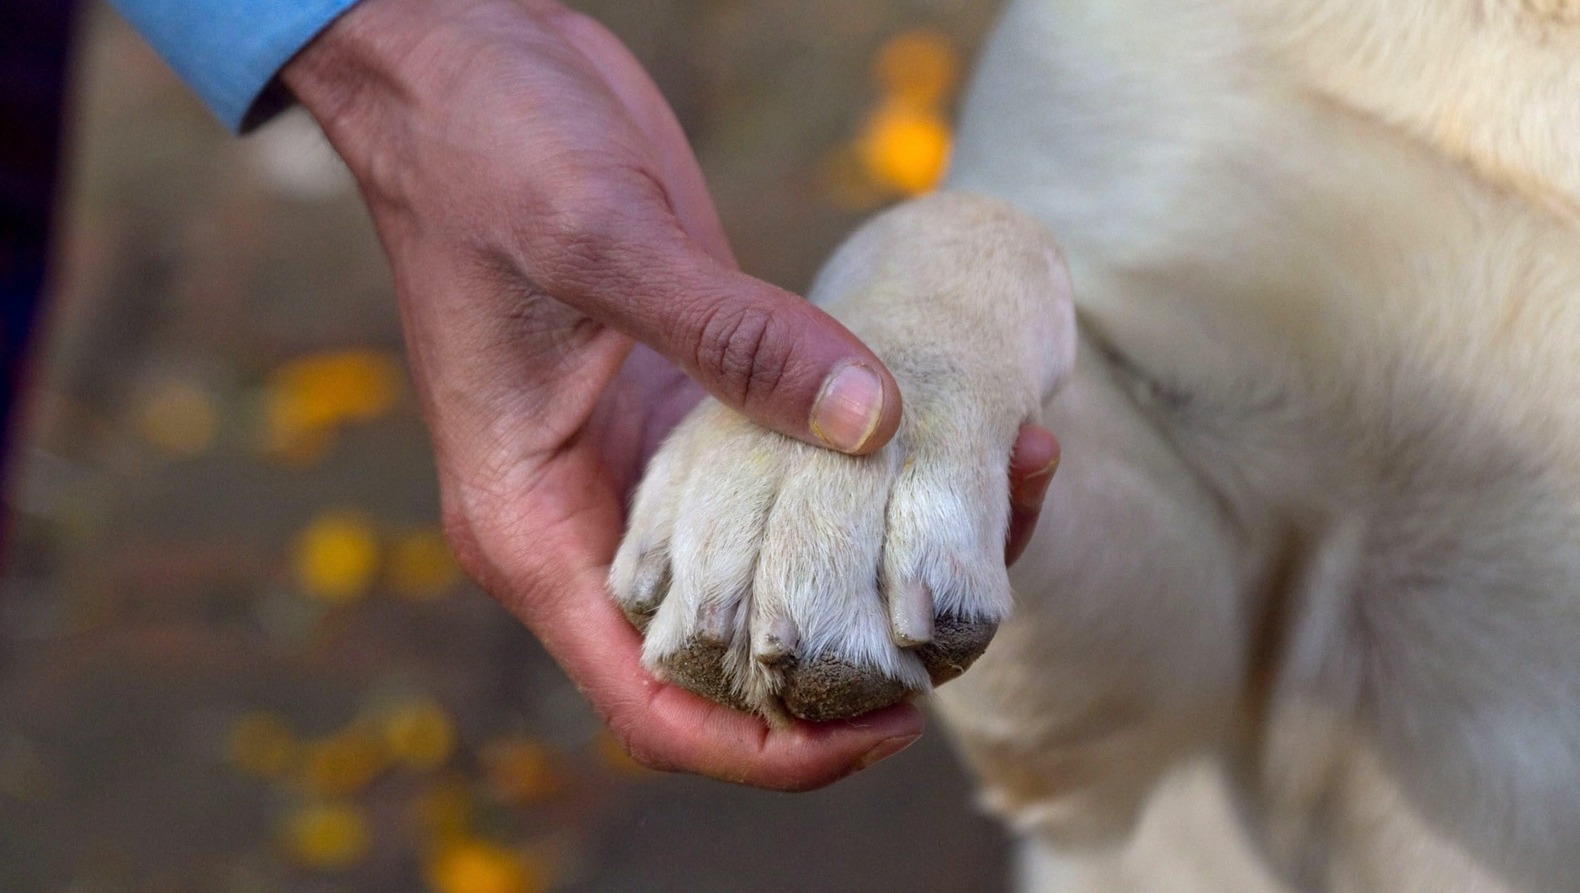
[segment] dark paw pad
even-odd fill
[[[785,687],[781,697],[787,711],[798,718],[814,722],[819,722],[856,717],[898,702],[910,693],[902,683],[886,676],[874,668],[855,665],[832,655],[825,654],[813,660],[799,664],[787,673]]]
[[[724,663],[728,648],[726,644],[716,639],[698,637],[690,640],[687,644],[663,661],[664,670],[670,681],[677,685],[712,701],[738,710],[752,712],[753,708],[736,691],[732,685]]]
[[[983,621],[971,622],[941,616],[936,622],[932,641],[913,650],[927,668],[933,685],[940,685],[961,675],[984,653],[997,631],[997,623]]]

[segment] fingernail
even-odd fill
[[[812,432],[817,438],[835,449],[848,453],[858,451],[872,435],[881,418],[884,396],[882,381],[873,370],[857,362],[845,366],[826,381],[814,405],[809,425]]]
[[[883,740],[860,757],[855,764],[854,771],[860,771],[905,749],[919,739],[920,735],[894,737]]]

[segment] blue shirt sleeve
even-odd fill
[[[274,80],[279,70],[310,40],[358,0],[111,0],[112,5],[138,30],[227,127],[241,133],[258,125],[285,106],[288,98]]]

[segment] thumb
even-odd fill
[[[900,424],[900,389],[875,355],[837,321],[799,297],[738,272],[697,162],[672,111],[642,67],[618,39],[591,18],[558,7],[550,17],[553,26],[583,56],[641,132],[653,157],[652,181],[624,192],[626,202],[648,198],[645,209],[626,213],[649,224],[639,229],[620,222],[622,250],[579,253],[609,260],[635,261],[621,280],[642,292],[641,307],[654,312],[635,314],[635,303],[618,306],[620,290],[600,292],[615,299],[584,310],[652,347],[687,372],[715,397],[762,425],[799,440],[853,454],[869,454],[887,442]],[[630,249],[646,243],[653,250]]]
[[[880,360],[863,343],[828,314],[795,295],[704,259],[697,267],[680,273],[691,281],[679,288],[686,294],[669,305],[675,312],[655,321],[652,345],[687,371],[717,398],[763,425],[794,438],[857,456],[877,450],[894,435],[901,417],[900,389]]]
[[[800,297],[756,279],[722,263],[690,239],[672,218],[666,223],[648,220],[582,236],[574,272],[561,265],[554,291],[596,319],[622,331],[667,357],[718,399],[765,427],[811,444],[859,455],[875,451],[892,437],[901,419],[901,398],[898,386],[879,358],[837,320]]]

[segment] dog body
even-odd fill
[[[1576,223],[1580,135],[1580,7],[1460,2],[1133,2],[1025,3],[1011,10],[986,58],[964,122],[955,186],[1007,198],[1049,224],[1068,250],[1084,331],[1104,341],[1047,411],[1070,456],[1052,490],[1042,530],[1013,576],[1023,604],[982,665],[941,696],[1002,809],[1054,839],[1091,843],[1123,836],[1156,779],[1192,750],[1214,753],[1253,845],[1298,889],[1411,890],[1580,890],[1580,403],[1580,236]],[[1115,454],[1150,435],[1093,421],[1109,414],[1142,419],[1166,461]],[[1214,816],[1210,770],[1168,788]],[[1192,813],[1178,801],[1156,830],[1165,837]],[[1134,879],[1134,889],[1186,889],[1155,877]],[[1136,871],[1111,853],[1105,871]]]
[[[925,653],[955,621],[1001,626],[989,652],[937,698],[993,807],[1025,835],[1028,891],[1580,891],[1580,1],[1541,0],[1025,0],[1008,9],[968,96],[950,188],[1004,200],[1059,235],[1073,280],[1077,318],[1045,235],[998,204],[953,194],[929,197],[877,218],[834,257],[813,293],[878,351],[906,391],[906,420],[894,445],[860,461],[818,452],[704,407],[663,451],[643,486],[610,586],[646,620],[649,665],[711,696],[773,715],[816,677],[870,692],[880,677],[919,690],[940,675]],[[1031,548],[1013,571],[1014,614],[993,564],[1006,510],[1000,470],[1018,422],[1036,416],[1062,439],[1065,457]],[[713,683],[696,681],[701,641],[717,645]],[[937,626],[915,620],[916,592],[930,595]]]

